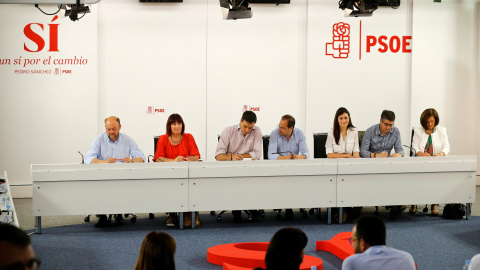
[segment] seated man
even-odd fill
[[[268,246],[265,259],[266,270],[274,270],[278,269],[287,270],[297,270],[299,269],[304,257],[304,249],[307,245],[308,239],[304,232],[296,228],[288,228],[288,227],[279,230],[274,234]],[[257,268],[254,270],[264,270],[261,268]]]
[[[138,147],[134,140],[128,136],[120,132],[121,126],[119,117],[112,116],[105,119],[105,124],[106,132],[101,134],[94,139],[85,158],[85,164],[100,163],[109,163],[122,162],[127,163],[144,162],[145,158],[144,154]],[[99,227],[109,226],[110,222],[106,215],[99,215],[99,222],[94,226]],[[118,224],[123,224],[123,219],[121,214],[117,214],[114,221]]]
[[[260,128],[255,125],[257,118],[255,113],[251,111],[245,111],[242,116],[239,124],[228,127],[223,130],[219,139],[215,154],[215,158],[219,161],[242,160],[245,158],[261,159],[262,155],[262,134]],[[237,210],[231,212],[234,217],[234,221],[239,222],[241,221],[241,211]]]
[[[384,110],[381,115],[380,123],[372,126],[366,130],[361,144],[360,155],[363,158],[375,158],[398,157],[404,157],[404,151],[402,145],[400,133],[399,129],[394,126],[395,116],[394,112],[386,110]],[[394,219],[406,209],[405,205],[400,206],[389,206],[390,210],[390,219]],[[395,148],[395,154],[390,154],[393,148]]]
[[[352,232],[352,245],[356,254],[350,256],[345,259],[342,266],[342,270],[369,269],[391,269],[414,270],[416,269],[413,257],[407,252],[399,250],[386,246],[386,228],[383,220],[375,216],[360,216],[355,222]]]
[[[299,128],[295,128],[295,118],[290,115],[283,115],[278,127],[271,132],[268,147],[268,159],[271,160],[294,159],[308,159],[310,156],[304,134]],[[293,218],[293,213],[292,209],[286,209],[285,216],[290,219]]]
[[[29,236],[21,230],[13,225],[0,223],[0,269],[36,269],[40,266],[40,262],[35,256]]]

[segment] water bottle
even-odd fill
[[[465,263],[464,267],[463,265],[463,270],[468,270],[470,262],[470,260],[466,260]]]
[[[311,266],[311,270],[317,270],[317,267],[315,266]]]
[[[2,196],[2,200],[4,203],[6,211],[7,210],[12,210],[11,207],[12,209],[10,201],[7,196]]]
[[[4,183],[0,183],[0,192],[6,192],[7,190],[6,184]]]
[[[1,223],[6,223],[6,224],[10,223],[10,219],[8,215],[3,215],[2,217],[1,215],[0,222]]]

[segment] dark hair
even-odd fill
[[[141,246],[139,256],[134,270],[175,270],[175,265],[174,256],[176,248],[176,242],[168,233],[152,231],[146,235]]]
[[[287,120],[287,124],[288,128],[294,127],[295,125],[295,118],[292,116],[287,114],[287,115],[282,116],[281,120]]]
[[[395,115],[393,111],[385,110],[384,110],[381,115],[381,118],[382,120],[395,121]]]
[[[425,130],[428,130],[427,125],[427,119],[433,116],[435,120],[435,127],[438,125],[440,120],[438,114],[436,110],[432,108],[430,108],[423,111],[420,118],[420,122],[422,126]]]
[[[373,246],[382,245],[386,245],[386,229],[384,221],[380,218],[376,216],[371,216],[365,215],[367,216],[362,216],[355,220],[356,228],[356,236],[358,240],[363,239],[368,245]]]
[[[287,270],[294,269],[298,270],[302,260],[301,254],[303,249],[307,246],[308,239],[304,232],[296,228],[287,227],[279,230],[275,233],[270,242],[267,251],[265,259],[266,268],[267,270],[274,269],[282,269]]]
[[[251,123],[255,123],[257,122],[257,118],[255,113],[252,111],[245,111],[242,115],[241,121],[245,121],[251,124]]]
[[[347,129],[349,128],[353,128],[356,126],[353,126],[349,111],[345,108],[344,107],[340,107],[336,112],[334,119],[333,130],[333,134],[337,145],[339,144],[340,136],[340,127],[338,121],[339,116],[345,113],[347,113],[347,114],[349,118],[349,123],[347,127]]]
[[[118,117],[115,117],[115,120],[118,122],[118,124],[120,124],[120,119]],[[105,118],[104,122],[106,123],[107,119],[111,117],[107,117],[107,118]],[[111,116],[112,117],[112,116]]]
[[[168,119],[167,121],[166,128],[166,134],[170,137],[172,133],[171,129],[171,125],[175,123],[179,123],[182,124],[182,128],[181,132],[182,136],[184,134],[185,126],[185,125],[182,118],[179,114],[171,114]]]
[[[9,242],[17,246],[22,247],[26,247],[30,245],[31,243],[29,236],[26,233],[15,226],[8,224],[0,223],[0,242],[3,241]]]

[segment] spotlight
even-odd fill
[[[58,8],[66,10],[65,11],[65,17],[69,17],[72,21],[76,21],[82,18],[87,13],[91,13],[89,6],[90,5],[80,4],[63,4],[58,6],[60,7]],[[78,17],[80,13],[81,17]]]
[[[400,6],[400,0],[357,0],[359,1],[351,0],[339,0],[339,8],[345,11],[345,17],[367,17],[372,16],[373,12],[376,10],[378,6],[389,6],[395,9]]]
[[[220,0],[220,5],[222,9],[223,17],[224,20],[231,20],[244,19],[251,18],[253,15],[250,7],[249,6],[248,1],[244,0]]]

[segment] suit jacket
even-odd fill
[[[432,136],[433,154],[438,154],[443,151],[447,156],[450,151],[450,147],[446,130],[447,129],[443,127],[437,126],[435,132],[431,134]],[[413,137],[412,146],[416,153],[420,151],[423,152],[428,139],[429,135],[425,133],[424,127],[414,127],[414,133]]]

